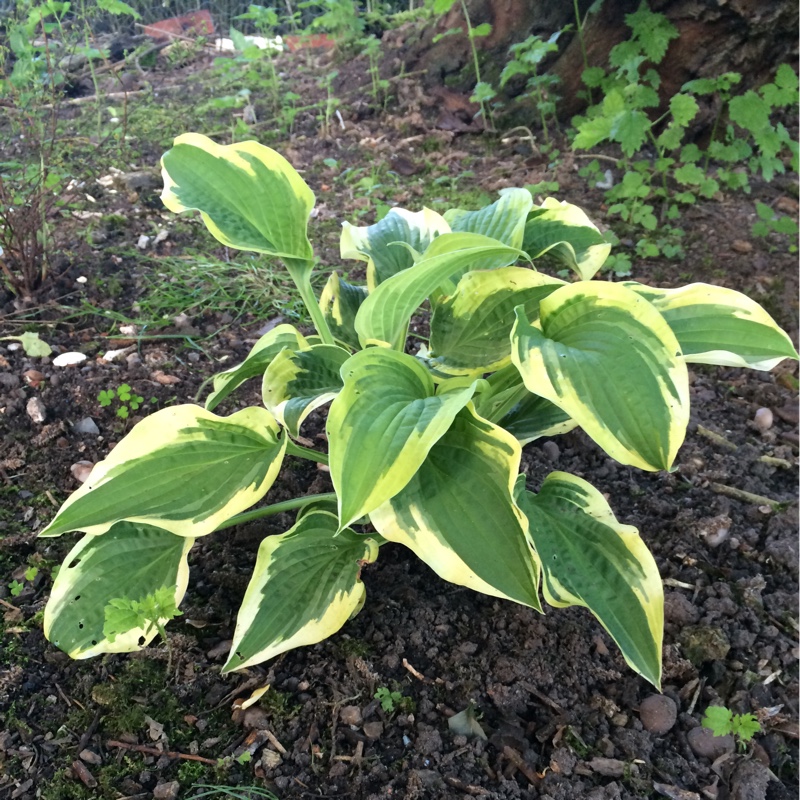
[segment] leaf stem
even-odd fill
[[[290,275],[293,280],[307,310],[320,337],[325,344],[335,344],[334,338],[311,286],[310,277],[313,266],[312,262],[286,258],[284,262]]]
[[[327,454],[296,444],[293,440],[289,439],[287,443],[287,454],[313,461],[317,463],[328,464],[328,458]]]
[[[299,509],[317,502],[336,501],[337,495],[332,492],[300,497],[259,508],[236,515],[217,527],[215,532],[262,518],[293,510]]]

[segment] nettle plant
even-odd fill
[[[215,376],[205,407],[189,404],[158,410],[133,427],[41,533],[46,538],[77,530],[86,534],[64,560],[45,612],[45,634],[75,659],[145,646],[179,606],[187,587],[190,551],[196,539],[242,522],[293,509],[300,510],[291,530],[264,538],[241,607],[226,671],[247,667],[295,647],[320,641],[337,631],[363,604],[366,591],[359,575],[388,541],[406,545],[445,580],[542,611],[540,591],[551,606],[587,606],[616,641],[629,665],[656,686],[660,685],[664,594],[655,562],[635,528],[618,522],[602,494],[582,478],[562,472],[550,472],[537,492],[529,490],[519,468],[523,444],[578,427],[620,463],[652,471],[670,469],[685,435],[689,414],[689,361],[768,369],[797,352],[763,308],[736,291],[698,283],[677,290],[593,280],[611,248],[580,208],[549,198],[537,207],[526,189],[507,189],[494,204],[476,211],[393,210],[380,222],[365,228],[343,223],[341,254],[368,262],[366,285],[349,284],[333,271],[318,301],[309,282],[315,257],[306,230],[316,198],[283,156],[255,142],[222,146],[199,134],[180,135],[162,160],[165,206],[175,212],[198,210],[211,233],[225,245],[282,259],[317,327],[313,336],[282,323],[259,339],[243,363]],[[334,493],[302,497],[248,511],[266,495],[287,456],[329,464]],[[175,596],[170,615],[121,630],[120,599],[141,603],[166,588]],[[251,377],[261,379],[263,403],[222,417],[212,411]],[[304,419],[327,403],[327,454],[307,447],[300,435]],[[410,323],[420,313],[430,313],[430,342],[413,353],[407,335]],[[573,269],[579,279],[570,283],[537,271],[533,264],[548,258]]]

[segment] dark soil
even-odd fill
[[[85,210],[122,215],[123,225],[102,218],[93,238],[73,215],[57,220],[59,248],[53,275],[32,303],[1,298],[3,336],[34,328],[57,352],[81,351],[90,357],[81,365],[61,369],[4,341],[0,349],[0,604],[5,618],[0,653],[0,798],[27,799],[193,797],[193,784],[266,787],[279,797],[416,798],[640,798],[795,798],[798,782],[797,366],[784,365],[768,373],[698,366],[691,368],[693,417],[674,473],[652,474],[617,465],[579,431],[526,446],[522,463],[533,490],[553,468],[584,476],[606,494],[619,520],[638,527],[657,560],[667,591],[663,697],[627,667],[608,635],[584,609],[551,610],[545,615],[445,584],[403,548],[388,546],[363,574],[369,599],[360,614],[332,638],[232,676],[219,675],[260,539],[293,524],[288,514],[204,538],[191,551],[192,580],[180,617],[170,624],[171,670],[165,647],[74,662],[44,640],[40,624],[53,570],[77,538],[37,540],[35,535],[77,485],[71,465],[101,460],[144,411],[194,399],[204,379],[242,359],[276,309],[213,308],[145,329],[133,304],[145,302],[159,262],[137,258],[136,241],[163,226],[170,237],[146,252],[157,259],[197,251],[226,258],[200,225],[162,215],[156,186],[115,192],[92,185]],[[439,106],[410,82],[398,84],[391,115],[376,116],[357,86],[367,78],[364,63],[338,67],[343,131],[336,120],[329,138],[319,135],[313,114],[299,117],[292,137],[263,137],[298,165],[319,199],[310,235],[325,269],[338,266],[338,221],[358,217],[372,223],[376,203],[392,202],[415,209],[440,198],[475,207],[501,187],[557,178],[561,197],[603,220],[601,192],[587,188],[567,155],[554,171],[525,144],[436,128]],[[765,305],[797,341],[797,265],[784,240],[751,238],[755,201],[792,203],[798,188],[794,178],[696,206],[682,219],[688,254],[685,262],[636,263],[633,279],[666,286],[702,280],[740,289]],[[712,703],[757,716],[764,730],[745,748],[700,734],[700,719]],[[267,502],[330,489],[328,475],[288,458]],[[324,94],[315,81],[326,60],[297,57],[279,64],[305,103]],[[98,393],[126,382],[146,401],[126,422],[98,403]],[[447,719],[473,702],[487,740],[451,734]],[[345,168],[383,169],[380,188],[367,195],[337,177]],[[157,139],[139,142],[138,168],[153,168],[165,143]],[[160,81],[186,81],[198,99],[204,91],[201,65]],[[775,422],[762,433],[753,422],[758,408],[771,409]],[[124,335],[113,314],[140,321],[135,334]],[[235,395],[240,406],[259,402],[257,385]],[[245,712],[238,706],[265,683],[271,689]],[[400,694],[386,710],[374,696],[381,687]],[[38,397],[46,418],[36,423],[27,409]],[[453,191],[431,188],[433,175],[449,177]],[[127,345],[127,355],[107,363],[102,354]],[[323,427],[317,414],[306,425],[309,438]],[[16,597],[8,589],[13,579],[25,585]],[[32,582],[23,578],[28,566],[40,568]],[[81,433],[90,417],[99,432]],[[473,174],[454,184],[467,165]]]

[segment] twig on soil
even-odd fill
[[[458,790],[473,796],[486,795],[490,793],[489,790],[482,787],[466,783],[454,776],[444,776],[444,781]]]
[[[598,154],[572,154],[574,158],[585,159],[594,159],[603,160],[611,162],[615,164],[619,164],[621,160],[614,157]]]
[[[411,674],[418,679],[426,683],[430,682],[424,675],[417,670],[408,662],[406,658],[403,658],[402,663],[403,667]]]
[[[541,702],[555,711],[560,715],[566,716],[566,712],[554,701],[539,691],[533,686],[530,683],[522,681],[519,685],[524,689],[533,695]]]
[[[697,425],[697,434],[717,445],[730,451],[737,451],[737,445],[727,439],[723,436],[701,425]]]
[[[526,778],[531,785],[538,786],[541,782],[541,780],[534,770],[528,765],[517,751],[507,745],[503,747],[503,754]]]
[[[76,751],[80,753],[86,748],[100,721],[101,717],[101,711],[98,709],[95,714],[93,719],[89,726],[79,740]],[[56,685],[58,689],[58,684],[56,684]]]
[[[72,702],[70,698],[65,694],[63,690],[57,682],[53,682],[60,696],[64,701],[69,709],[72,707]],[[84,743],[78,752],[84,749],[85,745]]]
[[[182,753],[174,751],[161,750],[157,748],[144,745],[136,745],[114,740],[110,740],[106,742],[106,746],[130,750],[148,755],[161,756],[165,756],[172,759],[176,758],[178,759],[195,761],[211,765],[217,765],[217,760],[207,758],[197,755]]]
[[[717,483],[711,483],[710,488],[717,493],[742,501],[762,506],[768,506],[774,510],[786,504],[782,502],[764,496],[755,494],[726,485]]]
[[[794,465],[790,462],[788,460],[767,455],[762,455],[757,460],[768,465],[786,469],[794,469]]]

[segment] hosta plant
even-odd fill
[[[687,363],[712,363],[766,369],[797,355],[789,339],[759,305],[735,291],[700,283],[673,290],[593,279],[611,248],[580,208],[550,198],[537,207],[526,189],[506,189],[495,203],[478,211],[412,212],[397,208],[369,228],[343,224],[341,257],[366,262],[366,282],[354,285],[333,270],[319,300],[309,283],[315,257],[306,230],[316,198],[291,165],[277,152],[253,142],[222,146],[199,134],[184,134],[162,158],[165,206],[175,212],[196,210],[220,243],[280,259],[295,282],[316,327],[313,335],[283,323],[264,334],[241,364],[215,376],[205,407],[189,404],[159,410],[138,423],[67,501],[41,535],[85,532],[60,569],[44,617],[48,639],[75,658],[138,649],[153,638],[156,624],[107,633],[108,610],[122,599],[139,602],[168,587],[178,607],[187,589],[190,551],[196,539],[278,511],[299,510],[290,530],[264,538],[240,611],[226,672],[253,665],[291,648],[317,642],[337,631],[365,602],[361,573],[388,541],[406,545],[445,580],[540,610],[543,604],[586,606],[613,637],[629,665],[656,686],[660,680],[664,596],[656,564],[635,527],[619,522],[601,493],[581,477],[554,471],[532,492],[519,471],[523,445],[579,427],[618,462],[651,471],[671,469],[690,418]],[[286,457],[328,464],[334,492],[261,506]],[[263,404],[223,416],[214,411],[239,386],[253,377],[261,380]],[[308,449],[302,426],[311,412],[327,405],[326,451]],[[423,346],[407,337],[411,320],[419,314],[429,317],[430,337]],[[535,269],[545,259],[574,271],[574,280],[559,280]]]

